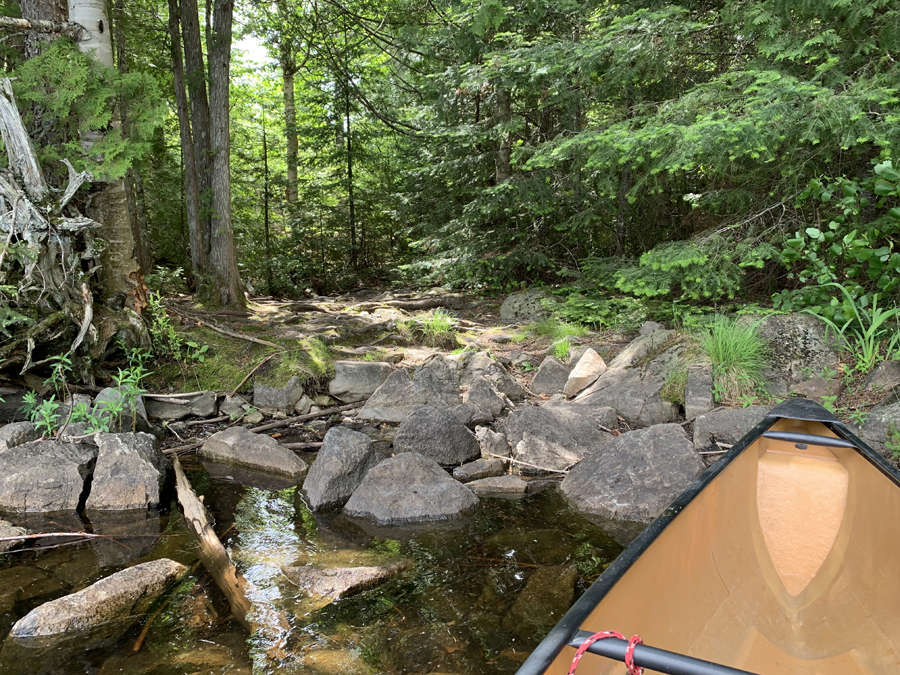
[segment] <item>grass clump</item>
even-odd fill
[[[688,374],[688,366],[686,362],[680,360],[667,372],[663,386],[660,391],[660,395],[662,399],[678,405],[684,405],[685,399],[685,389],[687,384]]]
[[[566,338],[571,336],[578,337],[583,337],[588,335],[589,331],[585,326],[560,320],[556,317],[550,316],[536,323],[532,324],[528,328],[533,334],[540,337],[548,337],[555,343]]]
[[[768,364],[769,349],[764,338],[758,334],[755,324],[747,325],[723,316],[716,316],[711,325],[702,335],[701,344],[712,365],[714,380],[714,392],[717,402],[741,400],[753,395],[766,383],[761,372]]]

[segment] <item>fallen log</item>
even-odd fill
[[[210,524],[207,510],[197,497],[185,475],[177,457],[172,455],[172,463],[175,471],[177,496],[182,508],[185,523],[199,543],[198,557],[228,601],[234,616],[248,631],[253,630],[248,615],[252,605],[246,594],[247,580],[238,572]]]
[[[363,401],[330,408],[322,410],[318,412],[287,418],[248,429],[252,432],[257,433],[286,426],[295,423],[309,420],[360,407],[365,403]]]

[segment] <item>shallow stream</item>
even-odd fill
[[[297,489],[258,475],[192,460],[184,463],[192,484],[215,516],[216,528],[236,564],[251,583],[256,629],[250,638],[228,615],[227,604],[197,563],[196,545],[186,533],[177,508],[140,517],[94,517],[89,524],[93,531],[111,538],[0,556],[0,634],[5,635],[16,620],[41,603],[71,593],[130,564],[168,556],[192,569],[179,585],[122,634],[121,626],[108,637],[40,648],[4,643],[0,656],[1,675],[77,674],[180,675],[191,673],[294,673],[360,675],[371,673],[457,673],[467,675],[513,674],[544,634],[622,548],[609,535],[568,508],[554,485],[520,499],[483,499],[478,513],[464,520],[402,528],[379,528],[338,515],[312,516]],[[281,572],[282,565],[352,566],[378,564],[399,561],[404,571],[378,587],[322,607],[310,602]],[[29,518],[15,523],[40,532],[79,531],[85,526],[75,517],[64,519]],[[48,539],[42,545],[64,543]]]

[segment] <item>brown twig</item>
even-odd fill
[[[265,358],[251,370],[231,392],[230,396],[234,397],[237,392],[244,384],[260,367],[266,363],[275,356],[275,354],[271,354]]]
[[[509,457],[502,456],[491,453],[489,453],[490,456],[496,458],[506,461],[538,470],[552,473],[567,474],[572,465],[563,470],[558,470],[542,467],[526,462]]]
[[[171,448],[165,449],[162,452],[167,455],[177,455],[197,448],[203,445],[206,439],[194,442],[185,445],[177,446]]]
[[[192,426],[215,423],[229,420],[232,418],[228,415],[218,417],[192,420],[182,423],[186,426]]]
[[[360,407],[365,402],[355,402],[322,410],[318,412],[287,418],[248,429],[252,432],[257,433],[290,425],[291,424],[305,421]]]
[[[94,534],[83,532],[77,533],[53,533],[25,534],[18,536],[0,538],[0,542],[17,541],[28,539],[36,539],[52,537],[57,538],[78,537],[84,539],[91,539],[95,538],[108,539],[129,550],[129,548],[108,535]]]

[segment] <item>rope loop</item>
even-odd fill
[[[574,675],[579,662],[583,655],[591,645],[600,640],[610,638],[614,638],[625,640],[625,638],[622,634],[615,631],[604,631],[595,633],[588,638],[579,646],[573,659],[567,675]],[[643,643],[642,637],[634,634],[628,642],[626,649],[624,661],[626,666],[628,675],[643,675],[643,668],[639,667],[634,664],[634,651],[637,645]]]

